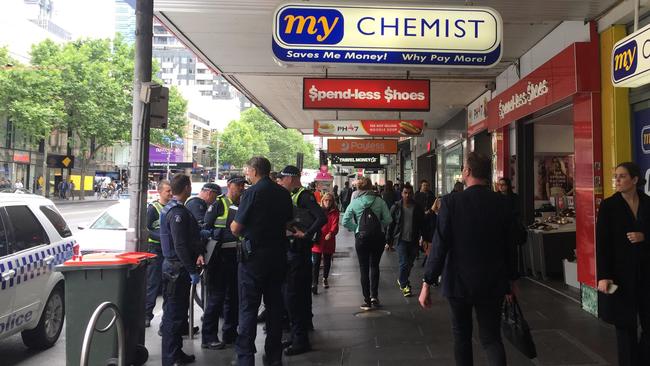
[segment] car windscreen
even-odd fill
[[[128,207],[120,207],[123,205],[118,205],[110,208],[103,213],[90,227],[90,229],[107,230],[125,230],[128,225]]]

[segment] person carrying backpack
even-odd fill
[[[378,296],[379,278],[380,274],[379,265],[384,248],[384,230],[392,221],[387,205],[379,196],[372,191],[372,184],[369,178],[363,177],[357,181],[357,187],[360,192],[357,198],[352,201],[345,211],[343,219],[343,226],[355,233],[355,247],[360,267],[361,283],[364,300],[361,310],[369,310],[373,307],[380,307]]]

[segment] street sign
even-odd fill
[[[612,82],[615,87],[636,87],[650,83],[650,24],[615,43],[612,53],[611,61],[612,73]]]
[[[314,136],[374,136],[387,137],[410,136],[417,136],[421,135],[424,127],[424,120],[319,120],[314,122]]]
[[[149,165],[149,169],[154,170],[167,170],[167,168],[172,169],[190,169],[194,167],[194,166],[193,162],[169,162],[171,163],[163,162],[151,162],[150,160]]]
[[[379,154],[357,154],[359,155],[351,154],[329,154],[332,164],[338,164],[357,167],[381,167],[381,160]]]
[[[328,154],[343,154],[397,154],[397,140],[391,139],[380,140],[366,139],[330,139],[327,141],[328,147]]]
[[[383,110],[418,111],[430,111],[430,80],[418,79],[344,79],[322,78],[303,78],[303,109],[339,109]]]
[[[322,5],[310,3],[283,4],[274,13],[273,28],[273,54],[280,62],[329,64],[333,63],[443,67],[485,68],[493,66],[500,61],[502,53],[503,26],[501,17],[495,9],[480,7],[406,6],[352,5]]]
[[[74,168],[74,164],[75,158],[74,156],[61,155],[51,154],[47,154],[47,166],[50,168],[64,168],[62,169]]]

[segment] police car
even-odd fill
[[[64,283],[62,274],[52,270],[55,266],[72,257],[78,247],[70,229],[51,201],[40,196],[25,194],[0,193],[0,340],[20,332],[25,345],[34,349],[50,348],[58,339],[64,323]]]

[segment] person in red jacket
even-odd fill
[[[312,293],[317,295],[318,282],[321,260],[323,258],[323,286],[325,289],[329,288],[328,279],[329,272],[331,267],[332,257],[335,251],[335,238],[339,229],[339,211],[337,208],[333,194],[328,192],[323,195],[321,202],[321,206],[324,210],[327,216],[327,223],[322,227],[320,239],[312,248]]]

